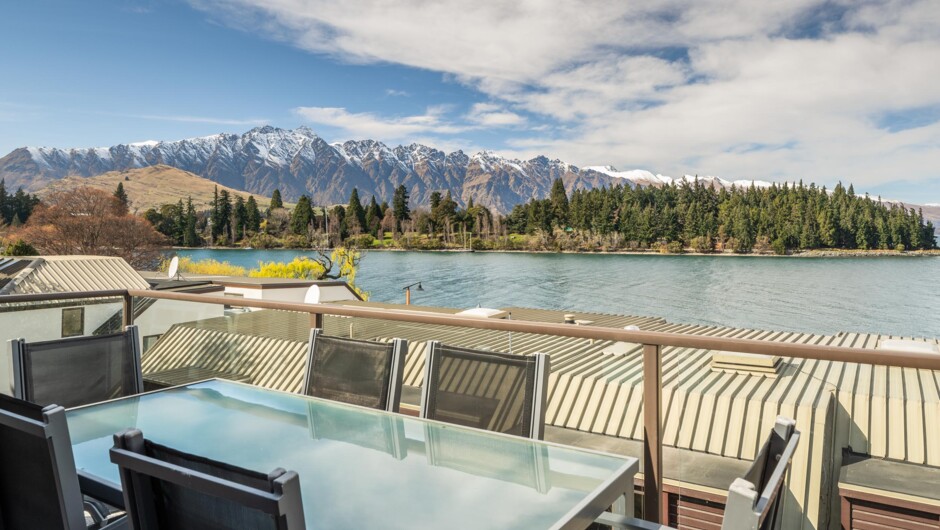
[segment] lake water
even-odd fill
[[[462,308],[512,306],[662,317],[672,322],[833,334],[844,330],[921,337],[940,337],[940,257],[804,258],[698,256],[408,252],[370,251],[362,259],[357,284],[370,293],[370,300],[404,303],[403,286],[421,280],[424,292],[412,291],[412,304]],[[179,254],[198,259],[209,257],[253,268],[261,260],[287,261],[309,252],[290,250],[180,250]]]

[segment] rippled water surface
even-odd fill
[[[516,306],[661,317],[676,322],[823,333],[846,331],[872,332],[908,336],[940,337],[940,257],[797,258],[697,256],[404,252],[372,251],[364,254],[357,283],[377,301],[404,302],[403,286],[421,280],[424,292],[412,292],[414,304],[463,308]],[[260,260],[289,260],[306,252],[283,250],[197,250],[179,252],[197,259],[209,257],[248,267],[255,267]]]

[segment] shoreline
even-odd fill
[[[609,251],[566,251],[544,250],[477,250],[469,251],[461,249],[436,249],[432,250],[392,248],[362,248],[357,250],[364,252],[407,252],[469,254],[476,253],[538,254],[587,255],[669,256],[726,257],[779,258],[863,258],[898,257],[911,258],[940,257],[940,249],[908,251],[884,250],[856,250],[816,249],[781,255],[770,253],[751,253],[715,252],[705,253],[697,252],[665,253],[657,251],[631,251],[627,250]],[[181,250],[192,251],[200,250],[243,251],[265,251],[269,250],[282,251],[312,252],[317,249],[293,248],[249,249],[241,247],[230,247],[208,246],[206,247],[169,247],[163,251],[177,251]]]

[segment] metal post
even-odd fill
[[[405,295],[406,299],[405,304],[410,306],[411,302],[411,296],[410,287],[406,287],[405,290]]]
[[[661,512],[662,470],[661,408],[662,392],[662,371],[661,346],[653,344],[644,344],[643,351],[644,392],[643,397],[644,421],[644,449],[643,453],[644,473],[644,511],[643,516],[646,520],[660,524]]]
[[[133,302],[133,297],[128,294],[123,294],[123,327],[133,325],[134,321]]]

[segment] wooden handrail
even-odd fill
[[[78,292],[66,292],[46,293],[15,295],[0,295],[0,304],[38,302],[64,300],[76,300],[96,298],[102,298],[121,297],[128,294],[127,290],[123,289],[119,290],[86,291]]]
[[[499,319],[487,319],[426,312],[324,304],[307,304],[232,298],[208,294],[198,295],[174,292],[139,290],[128,290],[130,296],[181,301],[222,304],[234,306],[397,321],[524,333],[528,333],[654,345],[793,357],[797,358],[936,370],[940,370],[940,354],[921,353],[774,342],[751,339],[728,338],[661,332],[625,330],[617,328]]]

